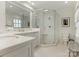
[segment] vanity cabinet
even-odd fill
[[[0,38],[1,39],[0,42],[0,57],[33,57],[33,52],[34,54],[33,50],[34,51],[33,43],[35,39],[34,37],[30,37],[18,36],[5,36]]]
[[[3,57],[30,57],[30,46],[25,46],[18,48],[2,56]]]
[[[9,49],[7,50],[12,50],[7,53],[2,55],[1,57],[32,57],[33,55],[33,50],[32,43],[28,42],[29,43],[26,43],[20,46],[14,47],[12,48],[14,49]]]
[[[39,32],[31,32],[29,33],[21,33],[16,35],[19,35],[24,36],[35,37],[35,40],[33,42],[33,47],[36,47],[40,45],[40,36]]]

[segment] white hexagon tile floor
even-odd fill
[[[35,49],[34,56],[35,57],[68,57],[68,49],[66,45],[62,43],[60,43],[54,46],[41,46]]]

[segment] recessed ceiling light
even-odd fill
[[[32,5],[35,5],[33,4],[35,3],[31,2]]]
[[[69,3],[67,2],[69,1],[65,1],[65,4]]]
[[[32,1],[28,0],[27,2],[32,3],[30,4],[35,5]]]
[[[43,10],[47,12],[49,10]]]
[[[32,1],[28,0],[27,2],[31,2]]]
[[[8,6],[12,8],[13,6],[12,5]]]

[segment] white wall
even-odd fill
[[[5,2],[0,1],[0,32],[4,31],[5,29],[6,18],[5,15]]]
[[[75,11],[75,19],[76,31],[76,36],[75,34],[76,38],[79,37],[79,2],[77,2],[75,8],[76,6]]]
[[[44,19],[43,21],[44,15],[42,11],[35,11],[32,16],[32,26],[33,28],[40,27],[41,29],[41,33],[43,33],[43,32],[44,26],[43,28],[44,24]]]
[[[58,17],[56,17],[58,21],[57,23],[60,25],[56,26],[59,28],[59,34],[58,32],[59,36],[60,41],[62,39],[66,39],[70,33],[72,39],[73,37],[74,39],[75,33],[75,24],[74,20],[75,22],[74,17],[74,9],[72,8],[64,8],[66,9],[62,9],[57,11],[58,15]],[[61,21],[63,17],[70,17],[70,27],[63,27],[61,23]],[[55,31],[55,33],[56,33],[56,32]]]

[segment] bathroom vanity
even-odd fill
[[[40,45],[40,29],[38,28],[32,28],[30,29],[29,27],[28,31],[26,28],[24,31],[19,31],[21,32],[16,33],[16,35],[26,36],[35,37],[35,41],[33,43],[33,47],[36,47]]]
[[[29,8],[22,5],[18,2],[1,2],[1,4],[0,5],[4,7],[2,9],[1,7],[2,14],[1,12],[2,17],[0,17],[2,19],[1,22],[0,30],[1,28],[0,33],[0,56],[3,57],[29,57],[33,56],[33,54],[34,48],[40,45],[40,29],[38,28],[32,28],[32,21],[30,20],[32,20],[30,12],[31,12],[33,11],[29,9]],[[14,7],[16,8],[11,8],[8,6],[12,5]],[[11,29],[12,27],[14,29]],[[9,28],[10,26],[11,28]]]
[[[15,30],[5,31],[0,34],[0,56],[3,57],[32,57],[33,56],[33,52],[35,48],[36,47],[40,45],[40,29],[36,29],[35,27],[35,29],[33,28],[29,29],[31,28],[27,29],[25,29]]]
[[[14,34],[12,35],[18,35],[27,37],[27,36],[31,37],[35,37],[35,41],[32,43],[34,43],[33,46],[36,47],[40,45],[40,29],[38,28],[22,28],[18,29],[15,29],[4,32],[7,33],[10,35]],[[5,35],[7,35],[6,33]],[[1,36],[2,36],[2,35],[1,34]]]
[[[33,43],[32,42],[36,39],[34,37],[30,37],[18,36],[13,35],[11,36],[6,36],[0,37],[0,56],[3,57],[29,57],[33,56],[33,46],[32,48]]]

